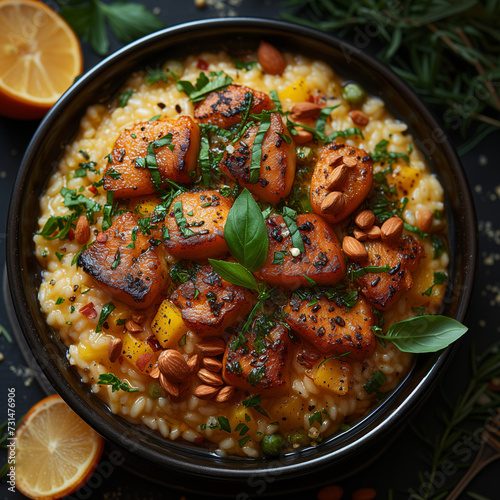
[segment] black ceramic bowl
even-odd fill
[[[150,430],[133,425],[111,413],[105,404],[92,394],[66,359],[66,349],[46,323],[38,303],[37,292],[41,279],[40,268],[34,256],[33,234],[36,226],[39,198],[61,155],[61,146],[71,141],[87,106],[96,102],[107,102],[134,69],[156,64],[167,59],[213,49],[225,49],[233,53],[256,48],[262,38],[282,49],[323,59],[344,77],[360,82],[369,92],[382,98],[394,116],[404,121],[445,189],[451,254],[450,279],[443,313],[463,321],[471,294],[476,258],[476,223],[470,193],[458,158],[433,117],[408,86],[383,65],[357,48],[331,36],[298,26],[270,20],[250,19],[220,19],[195,22],[163,30],[140,40],[115,53],[82,77],[57,103],[42,123],[29,146],[15,185],[8,219],[7,262],[11,293],[20,324],[31,350],[55,389],[76,412],[102,435],[122,450],[123,456],[131,467],[153,479],[162,480],[187,489],[201,489],[207,493],[224,479],[224,492],[217,488],[217,495],[246,492],[250,495],[268,493],[276,489],[296,489],[302,484],[313,484],[314,478],[303,481],[305,475],[315,475],[329,481],[335,480],[367,463],[366,457],[374,456],[405,422],[428,393],[450,358],[452,348],[435,355],[418,356],[414,367],[401,385],[379,406],[349,430],[314,448],[275,459],[219,458],[204,450],[164,439]]]

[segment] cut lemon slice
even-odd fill
[[[17,119],[33,119],[43,117],[46,113],[82,72],[83,60],[78,38],[69,26],[59,15],[42,3],[34,0],[0,0],[0,114]]]
[[[103,438],[76,415],[57,394],[44,399],[31,408],[16,433],[16,485],[19,491],[28,497],[37,500],[58,499],[74,492],[86,482],[96,467],[101,456],[104,442]]]

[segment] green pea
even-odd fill
[[[261,442],[261,448],[263,452],[266,456],[278,456],[285,447],[286,445],[286,439],[280,434],[276,433],[274,434],[265,436]]]
[[[166,395],[164,391],[161,387],[159,383],[155,381],[151,383],[148,387],[148,393],[150,397],[154,399],[158,399],[160,397],[165,397]]]
[[[301,446],[305,446],[310,444],[310,439],[306,432],[302,429],[299,429],[290,435],[290,440],[291,444],[297,444]]]
[[[365,101],[367,96],[365,90],[358,84],[354,83],[350,83],[344,86],[342,96],[349,104],[354,105],[361,105]]]

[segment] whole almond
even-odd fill
[[[344,208],[346,203],[344,193],[334,191],[328,194],[324,199],[321,205],[321,212],[329,214],[335,215],[341,212]]]
[[[137,313],[139,314],[133,314],[132,317],[132,321],[140,325],[145,321],[147,317],[146,316],[145,314],[141,314]]]
[[[198,371],[200,367],[200,356],[199,354],[195,354],[189,358],[187,363],[189,368],[190,373],[193,375],[198,372]]]
[[[416,212],[416,225],[421,231],[426,232],[428,231],[431,225],[432,221],[432,213],[430,210],[426,209],[424,210],[420,210]]]
[[[217,386],[223,385],[223,381],[221,377],[219,375],[204,368],[202,368],[197,372],[197,376],[199,377],[201,381],[208,385]]]
[[[368,240],[368,235],[363,231],[359,229],[354,229],[353,233],[355,238],[359,241],[365,241],[367,238]]]
[[[347,179],[349,171],[348,167],[342,164],[343,165],[338,166],[331,171],[326,180],[324,186],[326,190],[332,191],[339,187],[341,187]]]
[[[264,72],[268,74],[275,75],[281,75],[285,70],[286,66],[286,62],[281,52],[272,45],[262,40],[258,48],[257,54],[258,60]]]
[[[123,340],[120,338],[114,337],[116,338],[111,339],[111,340],[108,345],[108,357],[111,362],[115,362],[120,356],[122,351],[123,344]]]
[[[381,228],[375,225],[370,228],[366,230],[365,231],[365,232],[370,240],[380,239],[381,237]]]
[[[358,262],[362,261],[368,257],[368,253],[365,247],[361,242],[354,238],[349,236],[345,236],[342,243],[342,248],[346,256],[354,261]]]
[[[322,109],[322,107],[315,103],[307,102],[301,102],[293,104],[291,111],[291,116],[294,121],[300,120],[311,119],[316,119],[319,115]]]
[[[296,127],[297,135],[292,136],[296,144],[305,144],[313,140],[313,134],[310,132],[306,130],[301,127]]]
[[[158,358],[158,366],[162,374],[170,381],[175,383],[179,383],[184,381],[190,377],[190,373],[188,365],[183,356],[180,352],[173,349],[168,349],[163,351]]]
[[[355,222],[360,228],[364,230],[368,229],[374,225],[375,221],[375,216],[371,210],[364,210],[356,216],[355,221]]]
[[[402,219],[396,216],[386,219],[381,228],[381,236],[383,241],[392,242],[398,241],[402,234],[404,226],[404,223]]]
[[[228,401],[232,398],[235,393],[235,387],[233,386],[226,386],[221,389],[215,397],[213,402],[220,403],[224,403]]]
[[[125,326],[126,330],[133,334],[142,332],[144,330],[143,329],[140,325],[133,321],[129,319],[127,321],[126,319]]]
[[[202,399],[210,399],[217,395],[220,389],[221,388],[209,385],[200,385],[195,388],[194,394],[197,398]]]
[[[344,163],[347,167],[352,168],[356,166],[357,164],[357,160],[355,157],[351,156],[344,156],[343,159],[343,165]]]
[[[369,122],[369,119],[365,114],[358,110],[354,110],[349,113],[350,119],[357,125],[362,127],[366,126]]]
[[[82,214],[78,219],[76,224],[75,235],[76,240],[80,244],[85,244],[88,240],[90,236],[90,226],[86,216]]]
[[[153,367],[149,374],[153,379],[158,379],[160,375],[161,372],[160,371],[158,365],[157,365]]]
[[[352,496],[352,500],[373,500],[376,498],[377,494],[375,489],[371,488],[362,488],[353,492]]]
[[[215,372],[220,372],[222,369],[222,362],[219,360],[215,358],[211,357],[204,357],[202,361],[203,366],[210,371]]]
[[[158,379],[161,386],[167,395],[172,398],[179,398],[180,394],[180,389],[179,384],[174,383],[170,381],[161,373],[160,374],[159,379]]]
[[[205,356],[216,356],[224,353],[226,346],[225,341],[220,337],[210,337],[201,340],[196,344],[196,348],[199,353]]]

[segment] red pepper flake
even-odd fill
[[[208,63],[204,60],[200,58],[198,61],[197,65],[198,69],[205,70],[208,68]]]
[[[155,336],[153,335],[147,338],[147,342],[154,352],[156,352],[162,349],[162,347]]]
[[[68,237],[70,241],[73,241],[75,237],[75,233],[73,229],[71,227],[68,232]]]
[[[137,367],[142,371],[143,371],[150,361],[153,355],[149,353],[145,353],[137,359],[136,364]]]
[[[91,193],[96,194],[97,192],[97,188],[95,186],[91,185],[92,186],[88,187],[88,189]]]
[[[203,436],[198,436],[194,438],[194,443],[200,445],[204,443],[204,441],[205,441]]]
[[[308,100],[309,102],[314,103],[315,100],[313,96],[311,95],[309,95]]]
[[[122,364],[123,362],[123,355],[120,355],[120,357],[118,359],[119,364]]]
[[[97,317],[97,313],[95,309],[94,304],[90,302],[78,310],[83,315],[90,319],[94,319]]]

